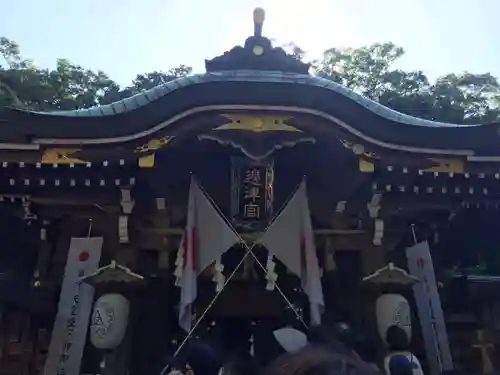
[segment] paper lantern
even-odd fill
[[[122,341],[125,335],[127,326],[130,308],[129,302],[122,294],[105,294],[95,302],[92,317],[90,329],[90,338],[93,345],[98,349],[103,349],[103,350],[116,348]]]
[[[411,311],[409,303],[406,298],[399,294],[383,294],[376,300],[376,314],[378,331],[383,341],[386,342],[386,333],[389,327],[393,325],[397,325],[406,331],[409,339],[411,339],[412,330],[411,325]]]

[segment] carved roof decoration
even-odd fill
[[[267,115],[255,116],[232,114],[222,114],[220,115],[229,121],[210,130],[211,131],[198,135],[198,139],[203,140],[211,140],[223,145],[230,145],[240,150],[248,157],[254,160],[262,160],[269,156],[275,151],[287,147],[293,147],[300,143],[315,143],[315,138],[299,129],[284,122],[293,119],[289,116],[271,116]]]
[[[261,8],[256,8],[253,13],[254,23],[254,35],[246,39],[243,47],[237,46],[222,55],[209,60],[205,60],[206,72],[214,72],[238,70],[263,70],[288,72],[302,74],[308,74],[310,68],[310,64],[305,63],[288,54],[281,48],[277,47],[273,47],[271,41],[267,38],[262,36],[262,29],[265,18],[265,11]]]

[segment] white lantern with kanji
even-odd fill
[[[376,314],[378,331],[383,341],[386,342],[386,334],[389,327],[393,325],[397,325],[406,331],[409,339],[411,339],[412,330],[411,321],[411,309],[408,300],[400,294],[389,293],[380,295],[376,302]]]
[[[130,306],[129,301],[121,294],[112,293],[103,295],[95,302],[92,317],[90,329],[90,339],[93,345],[98,349],[108,350],[116,348],[122,341],[125,335],[129,316]]]

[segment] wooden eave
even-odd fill
[[[445,144],[433,143],[428,146],[413,141],[411,145],[387,142],[364,132],[340,120],[321,117],[320,112],[316,111],[301,113],[299,108],[277,107],[269,107],[275,109],[260,109],[255,105],[247,105],[233,106],[229,105],[217,111],[207,109],[207,113],[200,111],[179,119],[174,118],[165,120],[166,122],[177,120],[162,127],[164,121],[143,132],[124,137],[87,139],[83,138],[62,138],[42,139],[34,138],[28,143],[0,143],[0,149],[15,151],[22,154],[26,153],[32,156],[22,156],[26,159],[36,159],[39,154],[55,148],[70,149],[85,155],[84,159],[102,161],[113,155],[120,155],[125,160],[132,160],[137,153],[154,151],[146,145],[159,139],[169,138],[170,140],[187,135],[202,134],[228,123],[227,115],[241,113],[255,118],[274,116],[284,116],[289,118],[285,123],[309,134],[323,137],[338,138],[353,144],[362,144],[369,153],[376,155],[385,155],[389,158],[393,155],[395,159],[408,155],[407,159],[418,159],[421,155],[434,158],[460,158],[472,163],[487,162],[500,162],[500,156],[495,153],[491,155],[480,153],[472,147],[455,148]],[[415,126],[401,124],[397,132],[403,134],[415,129]],[[452,136],[454,132],[462,131],[452,128],[437,130]],[[102,126],[115,126],[113,118],[106,118],[108,122]],[[430,137],[436,130],[428,129]],[[79,121],[86,120],[79,117]]]
[[[265,117],[286,118],[280,124],[281,128],[291,127],[312,137],[330,139],[333,144],[337,139],[364,147],[360,156],[366,153],[395,166],[412,167],[416,164],[427,166],[429,159],[459,159],[464,163],[500,163],[500,151],[498,143],[500,123],[480,124],[464,126],[425,120],[394,111],[335,82],[308,74],[309,65],[298,61],[280,48],[272,46],[271,40],[261,35],[262,25],[241,46],[237,46],[217,57],[206,61],[207,73],[183,77],[107,105],[72,111],[39,112],[14,108],[0,108],[0,162],[44,163],[50,158],[54,164],[63,162],[54,149],[66,149],[71,151],[66,156],[87,163],[136,163],[149,157],[146,163],[151,165],[151,154],[183,137],[206,135],[223,126],[265,134],[267,129],[250,129]],[[246,117],[249,128],[237,127],[243,123],[230,122],[231,117]],[[257,57],[254,47],[260,52]]]
[[[274,142],[277,150],[283,147],[291,147],[301,139],[329,143],[336,148],[342,146],[359,159],[359,170],[364,173],[376,173],[388,171],[400,174],[402,181],[406,181],[409,175],[416,174],[477,176],[482,179],[486,176],[493,176],[496,180],[500,174],[500,157],[476,156],[474,150],[442,150],[412,149],[399,145],[388,147],[382,143],[372,142],[358,132],[349,131],[344,127],[309,114],[296,114],[286,111],[264,111],[251,110],[229,110],[225,112],[215,111],[189,116],[157,131],[146,134],[142,137],[117,143],[99,143],[97,139],[90,143],[79,144],[77,139],[54,140],[54,144],[46,143],[33,144],[36,149],[0,149],[0,169],[4,169],[3,174],[9,174],[15,179],[21,180],[20,176],[28,172],[18,173],[16,169],[30,170],[34,168],[39,171],[33,174],[39,176],[54,168],[68,168],[75,171],[84,168],[95,174],[94,169],[116,170],[117,180],[121,177],[119,170],[130,168],[152,168],[155,164],[155,157],[157,153],[182,147],[185,140],[190,138],[217,137],[234,145],[233,137],[250,138],[269,143]],[[336,156],[331,160],[332,164],[340,163]],[[405,132],[405,125],[401,125],[401,132]]]

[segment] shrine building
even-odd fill
[[[311,295],[283,249],[271,249],[263,239],[300,191],[304,193],[310,225],[323,302],[322,320],[344,321],[378,341],[384,347],[376,304],[382,294],[397,294],[408,302],[412,347],[433,375],[452,366],[476,372],[500,368],[495,356],[499,330],[496,275],[475,276],[454,262],[459,252],[473,265],[482,250],[488,249],[479,259],[487,267],[495,263],[494,245],[499,239],[500,169],[500,123],[468,126],[424,120],[393,111],[339,84],[310,74],[311,66],[290,55],[262,35],[263,11],[255,10],[253,34],[241,45],[205,62],[206,72],[177,79],[112,104],[77,110],[45,112],[10,107],[0,109],[0,307],[0,374],[99,374],[106,348],[114,350],[110,358],[115,373],[160,373],[166,356],[174,352],[187,333],[179,325],[181,290],[175,281],[187,273],[186,262],[204,262],[207,252],[182,259],[182,242],[187,240],[190,217],[200,222],[201,208],[191,217],[189,202],[201,199],[238,240],[227,248],[209,249],[216,254],[198,276],[191,326],[200,320],[193,334],[201,336],[220,327],[219,335],[239,349],[248,342],[257,357],[266,355],[266,331],[313,317]],[[109,328],[121,313],[128,322],[116,343],[97,349],[90,340],[105,340]],[[96,300],[111,293],[125,310],[92,310]],[[412,272],[410,250],[423,244],[429,248],[428,254],[414,259],[414,265],[425,273]],[[281,232],[283,246],[291,246],[297,227]],[[401,325],[395,309],[388,318]],[[220,245],[227,237],[211,232]],[[199,250],[208,246],[206,239],[196,244]],[[432,339],[444,346],[430,349]],[[417,288],[430,285],[419,297]],[[197,226],[199,236],[210,231]]]

